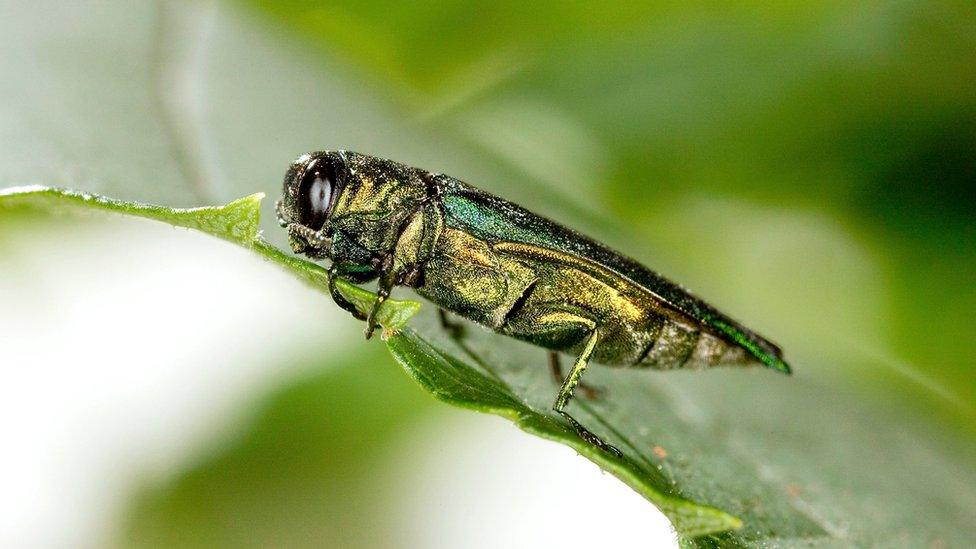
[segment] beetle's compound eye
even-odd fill
[[[302,179],[299,196],[301,207],[301,224],[313,230],[317,231],[321,229],[329,213],[336,185],[335,173],[331,166],[328,162],[315,161],[307,167]]]

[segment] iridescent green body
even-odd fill
[[[556,409],[562,411],[589,360],[609,365],[663,369],[700,368],[722,365],[763,365],[789,374],[778,348],[672,282],[627,257],[583,235],[451,177],[352,152],[330,151],[303,155],[288,169],[278,213],[281,224],[289,229],[293,250],[317,258],[331,258],[333,275],[358,283],[378,278],[381,301],[396,285],[406,285],[442,308],[501,333],[554,351],[571,353],[579,357],[559,396]],[[334,291],[333,296],[342,307],[360,315]],[[367,318],[367,335],[373,328],[372,318]]]

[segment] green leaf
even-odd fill
[[[664,512],[683,537],[701,544],[804,540],[886,543],[901,539],[916,542],[950,538],[963,512],[952,501],[965,502],[971,494],[954,481],[974,476],[957,462],[930,452],[933,442],[917,425],[902,423],[897,431],[885,431],[887,419],[802,377],[788,378],[760,370],[662,373],[594,368],[589,380],[599,385],[606,396],[591,403],[578,398],[570,407],[581,421],[624,453],[622,459],[611,456],[589,445],[549,409],[556,387],[543,366],[544,354],[535,348],[476,330],[454,341],[428,317],[413,327],[389,334],[388,348],[407,373],[425,389],[444,402],[506,417],[531,434],[566,444],[631,486]],[[251,249],[325,292],[328,274],[319,266],[285,254],[262,240],[257,232],[260,193],[217,207],[178,209],[128,202],[67,190],[34,186],[0,190],[0,208],[34,207],[58,214],[102,210],[157,220],[210,234]],[[951,476],[908,482],[876,482],[876,478],[919,467],[918,457]],[[388,301],[380,317],[388,328],[401,328],[418,309],[418,303]],[[872,530],[871,510],[878,500],[887,502],[882,524],[896,516],[902,527]],[[912,497],[930,485],[939,489],[926,500],[935,516],[918,517]],[[344,293],[365,310],[375,296],[347,284]],[[846,470],[840,464],[868,466],[869,470]],[[804,425],[798,433],[785,428],[791,425]],[[740,533],[715,536],[738,528]],[[850,527],[854,516],[859,528]]]
[[[545,406],[534,406],[512,391],[500,377],[487,375],[493,373],[485,363],[480,364],[487,370],[481,371],[433,345],[412,330],[397,333],[421,308],[417,302],[389,300],[382,305],[377,319],[387,330],[387,343],[393,355],[411,377],[437,398],[456,405],[501,415],[515,422],[527,432],[566,444],[621,479],[656,505],[671,519],[677,531],[690,536],[703,535],[738,528],[743,524],[739,519],[721,510],[680,497],[658,469],[642,456],[638,447],[631,445],[625,458],[614,458],[586,443],[563,420],[559,419]],[[321,291],[328,291],[328,276],[326,270],[315,264],[286,254],[263,240],[258,233],[260,204],[264,193],[258,193],[221,206],[180,209],[118,200],[94,194],[40,186],[0,189],[0,208],[33,207],[58,215],[98,210],[147,218],[201,231],[253,250]],[[363,312],[367,312],[376,299],[376,295],[337,279],[342,294]],[[537,390],[541,397],[551,392],[551,385],[544,383]],[[481,361],[477,356],[467,350],[472,360]]]
[[[806,379],[771,375],[763,370],[659,373],[595,368],[588,379],[598,384],[606,396],[591,403],[578,398],[570,408],[581,421],[624,453],[623,458],[612,457],[585,442],[549,408],[557,387],[543,366],[544,354],[535,348],[480,331],[452,340],[429,314],[414,327],[388,333],[388,348],[407,373],[433,396],[448,403],[506,417],[527,432],[568,445],[635,489],[662,510],[685,539],[707,543],[807,540],[884,543],[896,540],[931,541],[933,524],[950,533],[954,527],[954,498],[963,503],[970,494],[946,478],[926,479],[924,484],[875,482],[873,474],[916,468],[919,454],[955,479],[973,477],[959,463],[929,454],[933,441],[917,425],[901,424],[898,431],[884,431],[887,418]],[[101,210],[148,218],[198,230],[254,250],[321,290],[328,287],[324,268],[290,256],[265,243],[257,233],[260,193],[217,207],[177,209],[121,201],[84,193],[36,186],[0,190],[0,207],[35,207],[61,214],[72,211]],[[895,515],[903,526],[892,530],[850,529],[849,516],[867,516],[878,497],[887,502],[885,522]],[[904,496],[934,483],[942,496],[927,503],[941,514],[920,519]],[[416,303],[390,301],[382,311],[385,327],[400,328],[419,309]],[[347,285],[347,295],[365,309],[374,299],[367,291]],[[870,473],[846,471],[837,464],[870,464]],[[784,426],[805,425],[800,440]]]

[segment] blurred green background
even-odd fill
[[[287,161],[305,150],[347,147],[454,175],[595,235],[695,290],[782,345],[796,370],[887,409],[906,409],[943,427],[945,438],[974,436],[976,276],[976,4],[932,1],[698,4],[610,2],[325,2],[289,1],[111,3],[84,8],[11,3],[2,19],[6,59],[1,62],[0,184],[61,184],[128,198],[183,206],[220,202],[262,189],[274,198]],[[381,529],[359,538],[350,526],[387,508],[386,478],[373,474],[399,422],[439,416],[434,404],[398,373],[378,345],[347,345],[326,356],[312,343],[282,353],[312,374],[267,384],[252,416],[223,442],[167,477],[135,489],[116,539],[122,545],[295,546],[385,545]],[[338,338],[357,338],[358,326],[335,315]],[[270,239],[283,243],[267,202],[265,225]]]

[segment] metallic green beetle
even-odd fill
[[[396,285],[407,285],[443,309],[499,332],[548,349],[554,371],[558,372],[558,352],[573,353],[577,358],[554,403],[554,409],[566,418],[583,438],[609,452],[618,452],[581,426],[564,410],[588,363],[661,369],[702,368],[723,365],[761,365],[790,374],[780,349],[655,272],[593,240],[502,199],[443,174],[433,173],[394,162],[348,151],[325,151],[301,155],[288,169],[277,211],[280,224],[287,228],[292,249],[315,259],[331,258],[330,281],[338,277],[358,284],[379,278],[377,306],[365,316],[332,288],[332,298],[342,307],[367,323],[366,338],[374,332],[377,308]]]

